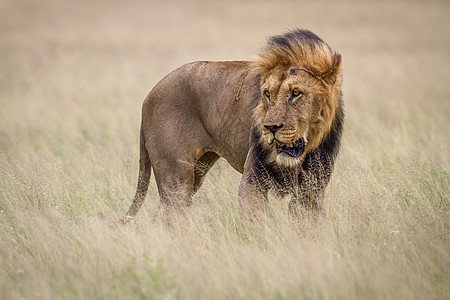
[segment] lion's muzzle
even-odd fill
[[[277,155],[283,152],[291,156],[291,157],[298,158],[304,153],[305,149],[305,142],[303,138],[300,138],[300,139],[296,141],[291,145],[280,145],[276,144]]]

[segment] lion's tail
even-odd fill
[[[139,174],[136,192],[133,202],[126,215],[124,221],[125,223],[132,219],[138,212],[144,201],[148,190],[151,173],[151,163],[148,152],[145,145],[145,138],[142,124],[141,123],[140,134],[140,151],[139,170]]]

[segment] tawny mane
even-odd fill
[[[315,77],[324,80],[328,85],[334,79],[336,74],[339,70],[341,60],[341,56],[316,35],[308,30],[298,29],[282,35],[273,36],[268,39],[267,46],[261,52],[255,66],[258,73],[264,76],[276,67],[293,68],[300,68],[308,72]]]
[[[335,51],[316,35],[309,30],[298,29],[284,34],[271,37],[268,40],[267,45],[261,52],[259,58],[253,65],[254,69],[259,75],[261,85],[274,70],[295,72],[298,69],[306,72],[316,79],[321,88],[317,90],[316,101],[317,99],[316,107],[317,111],[311,120],[308,137],[308,144],[305,151],[307,153],[312,151],[317,148],[330,131],[333,121],[335,118],[336,108],[340,105],[341,91],[341,66],[342,58],[340,54]],[[260,102],[254,111],[253,118],[257,127],[261,133],[261,139],[264,140],[263,133],[263,122],[266,112],[263,102]],[[272,154],[269,160],[274,160],[276,156],[272,146]],[[269,145],[263,143],[266,147]]]

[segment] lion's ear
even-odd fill
[[[326,74],[324,74],[322,78],[327,84],[332,85],[336,82],[337,79],[340,75],[342,68],[342,57],[339,53],[335,53],[333,56],[332,62],[331,66],[329,70]]]

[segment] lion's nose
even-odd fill
[[[275,134],[275,132],[279,129],[283,127],[282,123],[281,125],[265,125],[265,129],[266,128],[271,132],[274,134]]]

